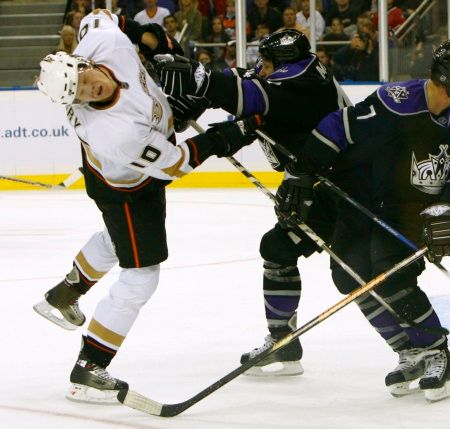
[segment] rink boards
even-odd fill
[[[66,178],[81,165],[81,152],[77,137],[66,119],[64,107],[51,102],[37,90],[0,90],[0,113],[2,120],[0,127],[0,175],[53,184],[59,183]],[[183,187],[247,187],[251,185],[227,160],[212,157],[193,173],[174,183],[170,186]],[[281,179],[280,173],[273,172],[257,143],[245,148],[234,156],[268,186],[275,186]],[[376,89],[378,85],[344,85],[344,89],[353,103],[360,101]],[[198,121],[203,128],[207,128],[208,124],[225,120],[231,117],[222,109],[208,109]],[[0,180],[0,190],[16,189],[40,189],[35,187],[5,180]],[[176,140],[180,141],[196,134],[192,128],[178,135]],[[71,187],[82,188],[84,184],[82,178]]]

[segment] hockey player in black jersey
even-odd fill
[[[259,47],[260,57],[255,70],[230,69],[224,72],[210,72],[196,62],[164,61],[158,66],[160,81],[169,98],[174,114],[181,120],[189,118],[194,101],[204,96],[214,107],[220,107],[239,117],[259,113],[265,116],[264,131],[294,153],[298,152],[309,133],[325,115],[350,103],[329,69],[321,64],[311,50],[306,36],[296,30],[288,29],[271,34],[262,40]],[[304,236],[298,237],[283,221],[278,223],[261,238],[260,251],[264,264],[263,286],[266,318],[270,332],[263,346],[241,356],[241,363],[269,347],[277,340],[295,328],[296,313],[299,303],[302,286],[297,261],[299,256],[308,256],[317,250],[316,244]],[[300,363],[303,351],[298,339],[249,370],[252,375],[266,374],[268,364],[280,362],[282,367],[276,374],[301,374],[303,369]],[[275,149],[263,143],[263,148],[273,168],[279,171],[285,171],[287,159]],[[353,179],[347,183],[339,182],[340,186],[355,197]],[[322,220],[319,212],[312,227],[321,233]],[[309,178],[305,176],[306,182],[299,185],[309,192]]]
[[[371,165],[370,188],[359,182],[361,190],[372,194],[374,212],[381,218],[419,245],[428,245],[428,260],[439,261],[450,253],[450,41],[446,41],[435,51],[429,79],[385,84],[362,102],[330,114],[319,123],[302,148],[298,163],[290,166],[294,174],[312,176],[315,172],[323,173],[343,162],[351,161],[351,155],[356,149]],[[395,396],[410,393],[407,389],[413,379],[420,379],[419,385],[428,400],[435,401],[450,396],[450,358],[446,336],[438,318],[424,292],[418,287],[417,278],[426,266],[422,261],[403,270],[377,288],[377,292],[385,299],[402,319],[415,322],[415,327],[401,326],[369,296],[358,302],[368,320],[400,357],[398,367],[387,376],[385,381]],[[406,246],[382,230],[373,227],[361,251],[371,257],[372,277],[388,269],[411,252]],[[335,266],[333,277],[340,292],[349,293],[347,287],[352,281]],[[286,209],[304,218],[308,215],[302,212],[302,196],[286,203]],[[293,185],[285,182],[286,194],[294,195],[288,188]],[[344,245],[338,241],[336,247]]]

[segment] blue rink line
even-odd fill
[[[342,81],[338,82],[342,85],[349,86],[353,86],[374,85],[380,85],[384,84],[384,82],[374,81],[360,81],[356,82],[350,81]],[[39,89],[35,86],[14,86],[10,87],[0,87],[0,91],[12,91],[31,90],[37,90]]]
[[[13,91],[30,90],[38,90],[38,88],[34,86],[15,86],[11,87],[0,87],[0,91]]]
[[[435,310],[438,315],[441,322],[444,327],[450,330],[450,295],[441,295],[439,296],[430,297],[430,300]]]

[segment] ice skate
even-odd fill
[[[86,319],[79,307],[78,303],[78,299],[81,295],[71,284],[66,278],[56,286],[47,292],[44,300],[34,305],[33,308],[36,312],[50,321],[67,330],[75,330],[84,323]]]
[[[444,399],[450,396],[450,354],[448,349],[442,350],[429,350],[434,353],[426,357],[426,367],[425,372],[419,383],[420,389],[424,391],[427,401],[434,402]]]
[[[290,376],[303,374],[304,370],[301,364],[300,360],[302,356],[302,348],[299,339],[296,338],[283,348],[273,353],[246,371],[244,374],[254,376]],[[265,337],[265,342],[262,346],[242,355],[240,361],[243,364],[273,346],[277,341],[289,333],[287,332],[278,335],[270,334]]]
[[[69,400],[77,402],[83,402],[95,404],[101,404],[112,405],[119,404],[117,397],[119,390],[128,388],[128,384],[121,380],[115,378],[110,375],[107,370],[88,360],[86,356],[81,353],[71,373],[70,378],[72,385],[66,397]]]
[[[419,392],[418,386],[412,387],[413,382],[421,377],[425,371],[425,358],[430,351],[422,348],[413,348],[409,349],[406,349],[399,352],[399,362],[397,367],[386,376],[385,381],[386,386],[388,386],[392,395],[396,397],[404,396],[414,393]]]

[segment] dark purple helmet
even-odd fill
[[[275,68],[279,67],[282,64],[296,62],[309,56],[311,47],[308,38],[301,32],[294,29],[285,29],[273,33],[262,39],[259,45],[259,52],[262,58],[273,62]]]

